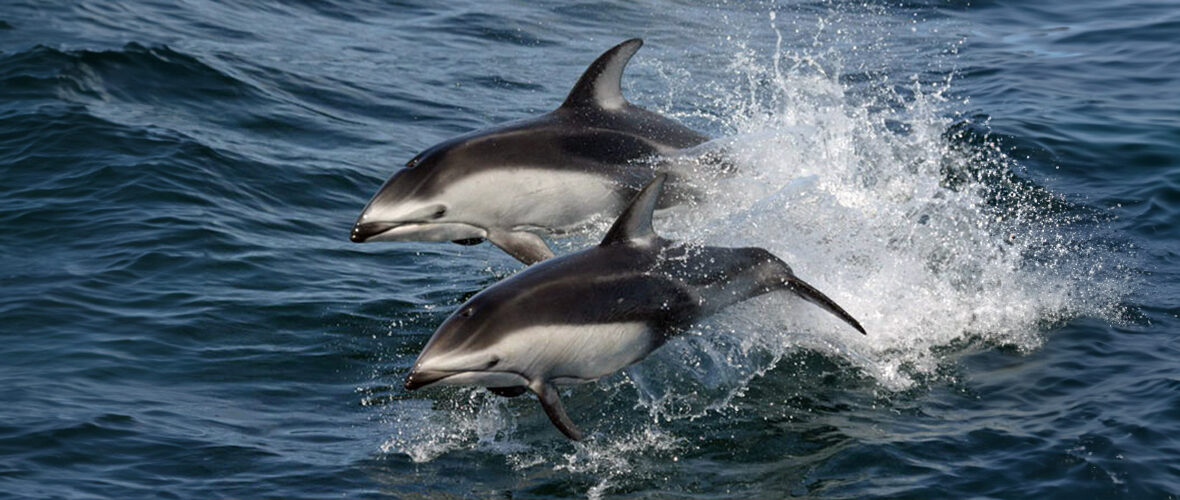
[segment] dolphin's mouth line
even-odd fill
[[[354,225],[350,234],[350,240],[357,243],[362,243],[403,225],[406,223],[382,222],[357,222]]]
[[[354,224],[349,238],[352,242],[359,243],[371,241],[397,240],[420,241],[448,241],[456,239],[485,238],[488,230],[480,226],[470,223],[454,221],[441,222],[421,220],[413,221],[381,222],[363,222]],[[438,231],[438,237],[423,239],[419,236],[407,238],[395,233],[403,233],[426,232],[433,230]]]
[[[471,374],[501,374],[514,375],[521,378],[524,381],[523,385],[527,387],[530,379],[521,373],[513,371],[487,370],[468,370],[454,371],[429,370],[425,371],[412,371],[406,378],[404,385],[405,389],[411,391],[438,384],[444,380],[460,375]]]
[[[359,222],[355,224],[352,230],[350,238],[355,242],[361,242],[378,237],[391,231],[418,226],[427,226],[431,222],[423,220],[419,221],[413,221],[381,222]]]

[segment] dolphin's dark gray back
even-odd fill
[[[464,307],[483,308],[496,308],[496,334],[471,336],[464,341],[470,347],[499,342],[499,335],[534,326],[565,325],[582,325],[641,322],[666,335],[699,317],[700,297],[676,278],[666,274],[652,273],[658,268],[658,257],[654,254],[633,248],[611,248],[595,247],[575,254],[538,263],[472,297]]]
[[[559,108],[546,114],[464,134],[432,146],[411,159],[399,175],[416,178],[417,182],[404,184],[421,186],[423,193],[433,192],[460,177],[496,168],[533,167],[594,173],[620,180],[636,191],[656,174],[637,162],[673,150],[693,147],[708,141],[708,137],[674,121],[630,103],[621,94],[622,69],[644,42],[638,38],[625,41],[604,53],[587,68]],[[444,170],[433,168],[444,163],[449,167]]]

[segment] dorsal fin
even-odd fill
[[[635,197],[615,222],[600,245],[604,246],[633,243],[646,244],[654,240],[658,237],[652,226],[652,217],[668,174],[662,174],[657,176],[644,187]]]
[[[621,80],[623,71],[627,63],[643,44],[642,39],[634,38],[625,41],[608,50],[593,62],[583,74],[569,94],[561,107],[594,107],[608,109],[615,109],[625,105],[626,101],[621,92]]]

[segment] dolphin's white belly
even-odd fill
[[[573,171],[532,169],[528,168],[512,169],[502,168],[471,175],[457,181],[446,190],[445,198],[451,201],[453,210],[462,211],[466,220],[484,227],[514,230],[544,229],[550,231],[560,231],[584,224],[596,216],[606,213],[613,215],[625,201],[615,182],[602,176]]]
[[[654,334],[647,324],[642,322],[624,322],[620,323],[586,324],[569,324],[534,326],[513,332],[497,345],[497,350],[505,360],[510,360],[514,368],[530,377],[543,377],[559,383],[587,382],[616,372],[645,357],[656,344],[652,339]]]

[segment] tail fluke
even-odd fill
[[[822,308],[841,319],[863,334],[868,335],[858,321],[832,300],[824,294],[806,282],[790,273],[785,280],[785,287],[792,291],[802,298]]]

